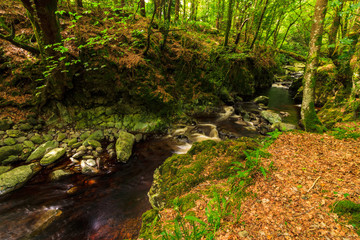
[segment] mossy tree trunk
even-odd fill
[[[56,15],[58,0],[39,0],[35,1],[27,0],[21,0],[24,6],[27,10],[34,27],[34,31],[39,35],[38,38],[40,48],[43,49],[44,59],[45,63],[47,58],[51,57],[53,61],[58,61],[59,63],[57,67],[52,70],[50,75],[46,78],[46,86],[43,98],[45,100],[53,98],[57,100],[62,100],[66,88],[70,86],[66,73],[63,71],[65,68],[62,63],[60,63],[59,59],[62,55],[54,48],[61,46],[61,38],[59,22]]]
[[[231,28],[232,22],[233,6],[233,0],[229,0],[228,7],[228,11],[227,18],[228,16],[227,22],[225,34],[224,46],[226,47],[228,44],[229,36]]]
[[[354,100],[354,98],[359,98],[360,96],[360,40],[359,42],[360,34],[360,16],[356,17],[355,22],[352,28],[352,31],[351,36],[354,41],[354,44],[356,44],[355,49],[355,53],[353,57],[353,61],[352,83],[352,87],[351,96]],[[358,10],[358,13],[360,13],[360,10]]]
[[[340,65],[339,64],[337,60],[337,51],[336,49],[337,35],[341,22],[341,12],[343,8],[343,4],[341,4],[337,7],[336,7],[334,15],[332,24],[330,28],[328,43],[329,41],[328,54],[329,58],[331,58],[336,66]]]
[[[301,118],[306,131],[315,132],[322,132],[324,128],[323,128],[322,124],[316,114],[315,109],[314,103],[316,76],[316,72],[318,65],[319,55],[322,42],[323,22],[325,18],[327,7],[328,0],[316,0],[315,10],[311,32],[310,44],[309,49],[309,54],[307,62],[304,76],[303,89],[303,97],[301,111]]]
[[[174,20],[177,21],[179,20],[180,4],[180,0],[175,0],[175,16]]]
[[[251,49],[253,48],[258,36],[263,20],[268,4],[269,0],[266,0],[264,4],[264,6],[262,10],[258,24],[256,30],[253,40],[250,46],[250,50]]]
[[[140,0],[140,4],[139,2],[140,6],[140,15],[144,17],[146,17],[145,1],[146,0]]]

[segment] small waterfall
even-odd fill
[[[224,107],[225,113],[221,113],[219,118],[216,120],[217,122],[227,120],[234,112],[235,111],[233,107],[231,106],[226,106]]]

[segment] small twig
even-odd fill
[[[307,190],[307,193],[312,189],[320,178],[322,176],[319,176],[314,182],[311,187]]]

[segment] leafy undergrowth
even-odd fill
[[[274,139],[278,136],[280,132],[275,132],[270,139],[265,141],[242,138],[235,141],[226,141],[218,143],[211,141],[196,143],[187,155],[176,155],[166,160],[160,168],[150,193],[150,200],[156,208],[146,212],[143,216],[143,224],[140,237],[146,239],[203,239],[217,239],[219,229],[239,222],[241,215],[239,211],[242,199],[249,194],[244,191],[251,184],[253,179],[260,175],[266,178],[268,170],[262,167],[260,163],[260,157],[268,155],[265,150]]]
[[[351,201],[345,200],[344,201],[340,201],[335,204],[333,208],[334,209],[333,211],[341,216],[345,214],[349,219],[349,224],[351,224],[357,230],[357,234],[360,235],[360,204],[357,204]]]
[[[348,123],[335,126],[341,129],[350,128],[350,133],[335,129],[331,134],[338,133],[335,137],[328,134],[315,134],[300,132],[290,132],[280,135],[269,147],[269,142],[245,154],[245,158],[235,160],[229,176],[221,179],[208,179],[181,192],[176,196],[172,196],[166,207],[160,210],[153,209],[144,214],[142,231],[140,237],[144,239],[342,239],[346,237],[350,239],[358,239],[359,225],[360,183],[360,142],[358,138],[353,136],[359,129],[358,123]],[[214,157],[214,162],[221,161],[226,155],[226,151]],[[203,153],[199,152],[193,156],[193,161]],[[218,148],[214,143],[213,148]]]

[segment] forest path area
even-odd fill
[[[262,160],[265,166],[273,166],[274,171],[265,178],[260,175],[248,189],[255,197],[249,197],[244,200],[241,207],[242,215],[240,221],[244,224],[237,229],[221,234],[226,239],[233,239],[238,237],[241,232],[250,238],[263,239],[360,239],[352,225],[348,224],[347,218],[339,216],[332,212],[337,201],[348,200],[358,203],[360,195],[360,139],[337,139],[333,136],[326,134],[316,134],[291,132],[281,135],[268,150],[272,157]],[[359,130],[358,123],[356,129]]]

